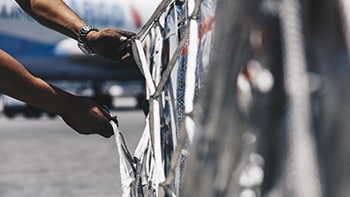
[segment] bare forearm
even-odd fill
[[[64,34],[72,38],[77,39],[79,31],[82,27],[87,24],[77,15],[61,0],[16,0],[19,5],[30,15],[34,18],[40,23],[48,27]]]
[[[87,25],[82,19],[61,0],[16,0],[19,5],[30,15],[36,20],[45,26],[68,36],[74,39],[78,40],[79,34],[83,27]],[[130,44],[121,52],[120,48],[127,38],[131,38],[134,34],[134,33],[112,28],[105,28],[98,31],[94,28],[85,34],[80,35],[81,46],[92,49],[84,51],[89,51],[90,54],[94,53],[101,56],[115,60],[127,60],[132,58]]]
[[[8,54],[0,49],[0,92],[28,103],[41,108],[46,109],[61,116],[64,121],[72,128],[82,134],[99,134],[105,137],[109,137],[113,135],[113,131],[109,121],[112,117],[106,112],[96,103],[90,100],[75,96],[61,90],[50,85],[41,79],[34,76],[24,68],[22,64],[17,61]]]
[[[61,113],[61,110],[65,108],[64,103],[68,103],[67,100],[72,98],[72,96],[58,89],[51,86],[47,83],[39,78],[35,77],[28,72],[22,65],[4,51],[0,50],[0,92],[23,101],[31,104],[38,107],[43,108],[56,113]]]

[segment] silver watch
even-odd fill
[[[82,28],[79,32],[79,33],[77,41],[78,41],[78,46],[83,53],[89,55],[90,55],[94,54],[94,50],[90,47],[86,41],[86,37],[89,32],[92,31],[99,31],[98,29],[93,26],[89,25],[87,25],[83,27]]]

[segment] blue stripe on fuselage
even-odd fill
[[[40,43],[34,41],[26,40],[14,36],[6,35],[0,33],[0,49],[4,50],[5,51],[15,57],[24,57],[29,56],[34,57],[43,56],[47,57],[49,56],[53,56],[53,51],[54,45],[50,44],[46,44]]]

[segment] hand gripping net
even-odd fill
[[[144,131],[134,154],[130,153],[127,147],[122,134],[115,123],[111,122],[114,128],[120,161],[120,168],[123,196],[178,196],[182,172],[186,158],[188,147],[194,135],[194,125],[193,114],[194,104],[197,99],[200,86],[201,76],[205,68],[202,63],[197,63],[198,55],[198,50],[204,49],[204,41],[199,46],[198,41],[200,37],[199,22],[203,17],[200,13],[200,7],[203,2],[210,3],[211,14],[215,8],[214,1],[191,0],[187,1],[163,0],[148,21],[137,35],[131,41],[134,56],[137,64],[146,79],[146,94],[149,104],[149,112],[147,116]],[[203,56],[199,61],[204,61],[208,57]],[[208,27],[206,27],[205,35],[209,35]]]

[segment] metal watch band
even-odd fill
[[[91,25],[87,25],[83,27],[82,27],[80,31],[79,32],[78,40],[83,41],[81,42],[86,42],[86,38],[87,34],[91,31],[100,31],[97,28]]]
[[[92,48],[87,44],[86,39],[87,34],[91,31],[98,31],[98,29],[91,25],[87,25],[83,27],[82,28],[79,32],[78,39],[78,47],[86,54],[93,54],[94,52]]]

